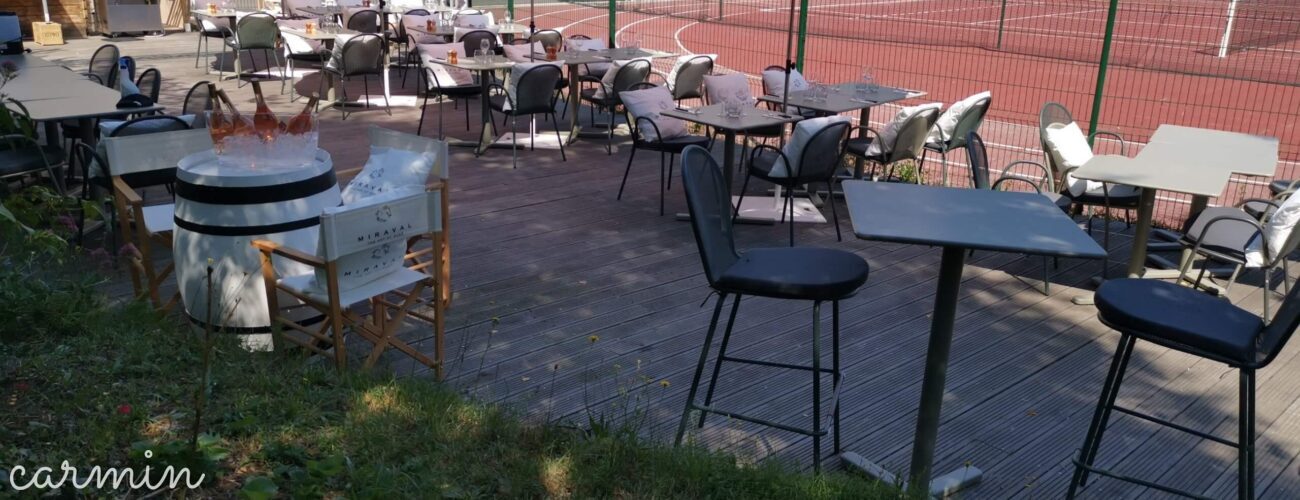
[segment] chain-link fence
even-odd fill
[[[905,103],[932,101],[950,103],[982,90],[991,90],[994,103],[981,130],[996,165],[1016,159],[1042,159],[1037,130],[1037,114],[1044,102],[1057,101],[1069,107],[1082,125],[1119,132],[1132,143],[1128,154],[1134,154],[1160,123],[1170,123],[1281,137],[1280,178],[1294,176],[1300,157],[1300,37],[1300,6],[1293,0],[1089,0],[1066,2],[1039,0],[798,0],[794,3],[778,0],[613,0],[538,4],[538,28],[555,28],[618,40],[634,32],[644,45],[673,52],[717,54],[720,70],[757,75],[766,67],[784,63],[788,28],[794,13],[796,63],[809,78],[825,82],[855,81],[868,66],[879,83],[927,92],[926,96]],[[1237,178],[1217,204],[1231,204],[1244,196],[1266,196],[1265,179]],[[1176,195],[1162,193],[1156,214],[1161,222],[1174,225],[1184,216],[1187,204]],[[950,155],[950,179],[968,178],[963,154]],[[884,105],[870,116],[875,125],[888,120],[898,107]],[[527,3],[514,2],[517,18],[528,17]],[[1099,144],[1102,151],[1118,153],[1118,143]],[[1101,52],[1109,39],[1109,58],[1103,63]],[[927,175],[939,176],[927,163]]]

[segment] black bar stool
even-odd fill
[[[840,451],[838,398],[841,385],[839,358],[839,301],[852,296],[866,281],[869,267],[861,257],[845,251],[809,247],[752,249],[740,254],[735,249],[732,227],[733,215],[731,201],[721,168],[705,148],[691,145],[683,151],[681,170],[694,233],[706,276],[711,288],[719,294],[705,339],[676,437],[676,444],[681,444],[692,409],[701,412],[698,425],[702,428],[707,414],[713,413],[813,437],[814,470],[820,472],[821,438],[828,433],[823,428],[821,414],[821,375],[832,374],[834,443],[835,453]],[[804,429],[713,407],[712,400],[723,361],[813,372],[813,401],[812,430]],[[807,366],[733,357],[726,354],[742,295],[813,301],[813,319],[812,366]],[[730,294],[735,296],[703,405],[697,405],[695,400],[723,305]],[[832,369],[821,367],[821,304],[827,301],[832,303]]]
[[[1095,293],[1095,303],[1102,323],[1120,332],[1121,337],[1083,446],[1077,459],[1067,498],[1073,498],[1080,487],[1085,486],[1089,474],[1093,473],[1175,494],[1194,497],[1199,495],[1093,466],[1112,410],[1116,411],[1238,449],[1238,498],[1254,498],[1255,416],[1255,372],[1269,364],[1283,348],[1300,322],[1300,287],[1292,287],[1276,316],[1267,325],[1255,314],[1195,290],[1168,282],[1142,279],[1119,279],[1105,282]],[[1239,400],[1239,434],[1236,442],[1193,429],[1115,404],[1123,377],[1137,338],[1172,349],[1226,364],[1240,371]]]

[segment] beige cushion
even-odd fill
[[[879,132],[879,139],[871,143],[866,151],[866,156],[874,156],[891,151],[886,147],[891,148],[903,126],[913,117],[927,110],[936,110],[942,107],[941,103],[928,103],[904,108],[897,113],[890,122],[885,125]]]
[[[565,43],[567,50],[574,51],[597,51],[609,48],[603,38],[594,38],[589,40],[581,39],[566,39]],[[588,63],[583,71],[588,70],[598,72],[607,71],[611,68],[611,63],[601,62],[595,63]]]
[[[503,104],[503,109],[508,110],[512,108],[511,103],[517,99],[517,81],[528,71],[536,67],[543,66],[554,66],[563,67],[564,61],[544,61],[538,62],[517,63],[511,67],[504,86],[509,97],[507,101]]]
[[[740,99],[746,101],[752,98],[752,94],[748,79],[743,73],[733,73],[722,75],[705,75],[705,93],[710,104],[718,104],[729,100]]]
[[[1091,146],[1087,143],[1087,137],[1075,121],[1065,125],[1053,124],[1047,127],[1045,131],[1045,137],[1049,152],[1052,156],[1054,161],[1062,171],[1074,169],[1082,166],[1094,156]],[[1065,181],[1068,191],[1074,196],[1079,196],[1087,192],[1102,189],[1103,183],[1096,181],[1085,181],[1068,174]]]
[[[990,91],[985,91],[970,96],[955,103],[951,106],[939,117],[927,138],[927,143],[938,144],[950,141],[959,122],[966,113],[971,110],[975,104],[983,99],[991,97]]]
[[[424,66],[432,70],[434,76],[442,87],[450,87],[474,84],[474,77],[471,71],[442,64],[434,60],[446,61],[449,50],[455,50],[462,57],[467,57],[462,43],[451,43],[449,44],[417,44],[417,48]]]
[[[511,44],[502,46],[506,57],[512,61],[520,63],[534,63],[533,54],[544,55],[545,50],[541,42],[534,42],[527,44]]]
[[[601,85],[594,91],[594,96],[598,98],[602,98],[612,91],[619,70],[625,65],[631,62],[640,60],[649,61],[646,57],[632,60],[615,60],[603,76],[601,80]]]
[[[670,92],[663,86],[646,89],[620,93],[620,98],[624,105],[632,115],[634,119],[644,117],[655,123],[661,136],[657,136],[654,129],[648,126],[638,129],[643,140],[650,141],[656,141],[689,135],[685,122],[679,119],[661,115],[662,111],[673,109],[675,105]]]
[[[1293,193],[1272,214],[1264,225],[1264,233],[1268,240],[1268,257],[1275,260],[1300,219],[1300,193]],[[1246,248],[1247,267],[1261,267],[1267,263],[1262,252],[1262,240],[1257,237],[1251,240]]]

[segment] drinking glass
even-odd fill
[[[479,45],[479,51],[484,57],[485,62],[490,57],[491,53],[491,47],[490,42],[486,39],[481,39]]]
[[[741,118],[741,103],[739,99],[728,99],[723,101],[723,110],[725,118],[733,119]]]
[[[505,15],[504,20],[504,24],[507,25],[513,25],[513,20],[512,16],[508,11]]]

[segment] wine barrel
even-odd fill
[[[175,193],[175,222],[173,249],[176,276],[185,312],[195,324],[201,327],[211,322],[215,330],[242,335],[247,348],[270,348],[270,326],[259,252],[250,245],[252,240],[265,239],[315,255],[319,232],[319,216],[323,209],[341,204],[340,192],[328,153],[318,149],[313,161],[295,168],[247,168],[222,165],[211,150],[184,157],[178,166]],[[310,266],[277,258],[276,269],[281,276],[311,272]],[[210,261],[213,268],[211,314],[209,310],[207,270]]]

